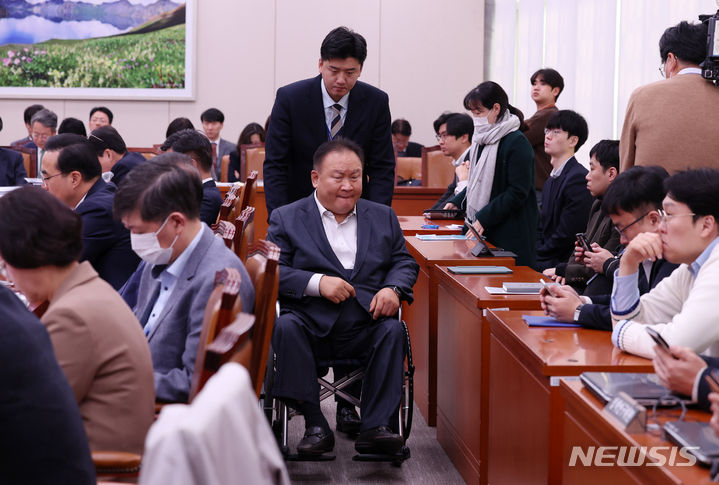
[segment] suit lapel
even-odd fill
[[[310,88],[307,94],[307,102],[308,104],[306,112],[309,113],[310,129],[315,141],[315,145],[318,146],[329,139],[329,134],[326,121],[323,98],[320,84],[322,81],[321,75],[318,75],[310,85]],[[302,128],[307,130],[307,127]]]
[[[343,137],[351,138],[357,126],[360,126],[361,122],[360,115],[366,111],[361,109],[360,109],[366,94],[362,88],[360,82],[357,82],[349,95],[349,99],[347,113],[345,120],[340,133]]]
[[[357,274],[361,266],[365,259],[365,255],[367,254],[369,242],[371,238],[372,225],[369,220],[369,216],[367,212],[367,208],[362,202],[361,198],[357,203],[357,247],[354,265],[351,276],[352,280]]]

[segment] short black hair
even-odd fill
[[[201,122],[217,122],[224,123],[225,118],[223,113],[218,109],[214,108],[210,108],[202,112],[201,117]]]
[[[575,111],[569,110],[559,110],[550,116],[547,122],[546,129],[560,129],[567,132],[569,136],[577,136],[578,141],[574,148],[575,153],[585,143],[588,137],[588,126],[585,118]]]
[[[208,138],[203,134],[195,130],[187,129],[175,133],[168,138],[163,144],[161,148],[165,150],[170,149],[174,152],[186,154],[198,162],[204,171],[210,171],[212,168],[212,145]]]
[[[520,128],[524,123],[524,117],[522,112],[518,109],[509,104],[507,95],[503,88],[498,84],[492,81],[485,81],[470,91],[464,98],[463,103],[465,109],[470,110],[476,109],[480,105],[489,110],[493,108],[494,104],[499,104],[500,110],[496,119],[501,119],[507,110],[519,118],[520,124]]]
[[[53,112],[47,109],[43,108],[35,113],[32,117],[30,121],[31,125],[37,122],[46,127],[50,128],[54,131],[57,127],[57,115]]]
[[[410,123],[406,120],[401,118],[393,121],[391,125],[391,134],[395,135],[400,134],[404,136],[411,136],[412,130]]]
[[[317,148],[313,156],[313,169],[319,171],[326,156],[331,153],[349,151],[355,153],[364,167],[364,153],[361,147],[353,141],[349,139],[339,137],[329,141],[325,142]]]
[[[442,124],[445,124],[448,118],[454,115],[460,113],[444,112],[438,117],[438,118],[434,120],[433,125],[434,130],[437,135],[439,134],[439,130]]]
[[[670,52],[674,54],[679,60],[693,64],[699,65],[706,58],[707,50],[707,36],[708,28],[706,23],[690,23],[684,20],[678,24],[665,30],[659,41],[659,46],[661,61],[665,62]]]
[[[620,210],[624,212],[631,213],[637,210],[656,210],[661,209],[663,200],[665,196],[664,181],[668,176],[668,172],[663,167],[655,166],[634,166],[619,174],[609,186],[602,200],[602,210],[607,214],[618,214]]]
[[[320,53],[321,60],[328,61],[334,59],[356,58],[359,62],[362,67],[367,55],[367,44],[365,39],[361,34],[357,33],[346,27],[342,26],[334,29],[328,33],[321,44]]]
[[[606,139],[600,141],[594,145],[590,151],[590,158],[594,156],[605,172],[613,166],[618,172],[619,168],[619,140],[610,140]]]
[[[58,134],[69,133],[76,134],[80,135],[84,137],[88,135],[84,124],[81,120],[73,117],[67,117],[61,122],[57,131]]]
[[[111,110],[106,107],[102,106],[97,106],[99,107],[95,107],[90,110],[89,119],[91,119],[94,113],[99,111],[107,115],[108,117],[109,123],[112,124],[113,120],[113,114]]]
[[[701,168],[679,172],[666,179],[664,185],[667,195],[676,201],[686,204],[695,215],[694,221],[703,216],[712,215],[719,225],[719,170],[707,168]]]
[[[191,121],[187,118],[183,117],[179,117],[172,120],[169,124],[166,131],[166,138],[169,138],[172,134],[186,129],[190,129],[194,130],[195,128]]]
[[[24,110],[23,117],[25,124],[29,125],[34,114],[43,109],[44,109],[44,106],[40,104],[34,104],[29,106]]]
[[[57,162],[57,167],[60,172],[67,175],[73,171],[77,171],[81,174],[84,181],[89,181],[101,175],[102,169],[94,149],[89,143],[76,144],[72,144],[63,148],[59,152]]]
[[[473,120],[469,115],[462,113],[457,113],[448,117],[446,121],[446,133],[459,139],[464,134],[468,134],[468,141],[471,143],[474,130]]]
[[[45,151],[58,151],[73,144],[88,144],[88,139],[78,134],[70,133],[64,133],[51,136],[48,139],[45,146]]]
[[[259,124],[255,122],[252,122],[245,126],[239,136],[237,144],[239,149],[240,145],[247,144],[251,144],[251,138],[253,134],[257,134],[260,136],[261,142],[264,142],[266,138],[266,133],[263,127]]]
[[[555,97],[555,101],[557,100],[564,88],[564,80],[559,72],[551,68],[544,68],[536,71],[530,78],[530,83],[534,84],[535,80],[540,76],[543,81],[553,89],[555,88],[559,88],[559,93]]]
[[[105,125],[92,131],[88,138],[89,143],[91,144],[95,151],[97,156],[101,156],[107,148],[121,155],[125,154],[127,150],[126,144],[121,136],[113,126]]]
[[[16,268],[31,269],[49,265],[63,267],[79,259],[82,251],[82,217],[48,192],[38,187],[28,185],[13,191],[0,198],[0,255],[7,263]]]
[[[200,174],[190,163],[190,157],[181,153],[167,152],[152,158],[150,162],[138,165],[126,175],[120,184],[114,198],[113,206],[115,218],[119,219],[137,209],[142,219],[148,222],[162,222],[173,212],[181,212],[191,219],[199,219],[203,188]]]

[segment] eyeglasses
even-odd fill
[[[33,132],[32,134],[31,132],[31,137],[34,139],[47,139],[52,135],[50,134],[42,134]]]
[[[57,173],[57,174],[49,176],[44,175],[46,174],[41,174],[41,177],[43,184],[46,184],[47,180],[48,180],[61,175],[65,175],[62,173]]]
[[[638,218],[623,228],[624,229],[620,229],[615,225],[614,224],[614,229],[618,232],[620,236],[625,236],[625,233],[627,229],[639,222],[651,212],[652,211],[648,211]]]
[[[665,210],[661,209],[657,211],[659,215],[659,219],[661,223],[662,222],[668,223],[669,219],[674,218],[672,217],[687,216],[694,216],[697,214],[693,213],[668,214]]]
[[[665,64],[663,61],[658,68],[662,78],[666,78],[665,71]]]
[[[558,136],[565,131],[561,130],[562,129],[547,129],[545,128],[544,132],[545,136],[550,135],[550,134],[554,137]]]
[[[442,133],[435,135],[436,140],[439,141],[443,140],[452,135],[449,134],[445,132],[443,133]]]

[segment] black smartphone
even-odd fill
[[[590,246],[586,237],[585,233],[577,233],[576,236],[577,241],[578,241],[586,253],[587,252],[593,252],[593,251]]]
[[[659,347],[660,347],[675,358],[670,352],[668,343],[664,339],[656,330],[648,326],[644,328],[650,336]]]

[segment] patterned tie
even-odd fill
[[[211,143],[212,147],[212,174],[213,178],[215,178],[217,173],[217,143],[213,142]]]
[[[334,116],[331,122],[330,131],[330,138],[333,139],[338,133],[342,126],[342,119],[340,113],[343,108],[340,104],[335,104],[331,106],[334,113]]]

